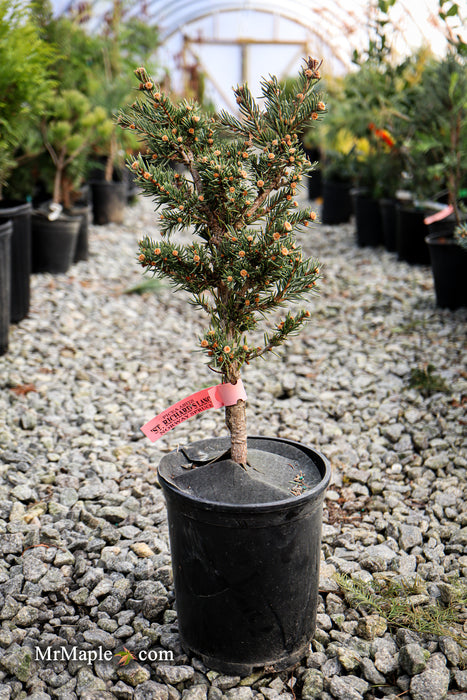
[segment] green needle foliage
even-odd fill
[[[434,374],[435,367],[430,363],[422,368],[412,368],[410,376],[409,387],[416,389],[425,397],[428,397],[437,392],[446,393],[450,390],[443,378],[438,375]]]
[[[336,580],[348,603],[357,609],[369,613],[376,613],[385,619],[391,628],[407,628],[421,634],[431,634],[451,637],[464,647],[467,645],[467,639],[463,630],[463,624],[465,615],[462,611],[465,607],[467,600],[467,587],[461,583],[457,583],[457,598],[445,606],[438,602],[432,602],[426,594],[426,587],[422,580],[409,581],[393,580],[380,581],[372,580],[371,585],[357,579],[351,579],[344,575],[336,575]]]
[[[49,65],[54,56],[54,50],[41,39],[39,30],[34,21],[31,3],[16,0],[0,0],[0,199],[2,186],[6,185],[12,171],[16,166],[15,157],[15,149],[26,139],[31,127],[37,123],[44,108],[44,102],[54,85],[49,69]]]
[[[262,105],[254,99],[247,85],[237,86],[234,90],[239,111],[238,117],[223,111],[214,117],[204,113],[196,103],[185,101],[175,104],[151,79],[143,67],[136,70],[140,95],[132,106],[120,111],[119,121],[121,126],[134,132],[146,146],[146,153],[128,162],[145,194],[152,197],[160,214],[161,239],[156,242],[147,237],[141,242],[139,260],[146,270],[160,277],[167,277],[174,286],[191,294],[193,304],[207,312],[211,321],[200,340],[200,346],[208,355],[211,368],[222,374],[224,381],[236,384],[243,364],[274,350],[299,331],[310,314],[306,309],[288,310],[280,322],[266,331],[260,345],[250,337],[269,313],[316,292],[320,263],[315,259],[304,259],[295,235],[317,217],[315,213],[298,205],[295,194],[303,176],[311,167],[301,147],[299,136],[322,118],[326,108],[316,88],[320,78],[318,61],[308,59],[291,89],[285,90],[274,76],[262,80]],[[172,233],[189,228],[193,231],[193,242],[188,245],[174,244],[171,239]],[[173,163],[182,166],[183,174],[173,168]],[[235,431],[227,414],[227,425]]]

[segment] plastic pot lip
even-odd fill
[[[73,204],[72,206],[63,210],[65,215],[74,218],[77,216],[81,216],[84,214],[92,212],[92,204]]]
[[[350,190],[350,194],[352,198],[367,199],[373,199],[370,193],[370,191],[368,187],[352,187]]]
[[[22,214],[28,213],[32,211],[32,205],[30,202],[23,200],[9,199],[0,200],[0,218],[6,218],[9,216],[16,216]]]
[[[427,214],[441,212],[446,206],[431,200],[423,200],[413,199],[408,201],[402,200],[397,200],[397,208],[403,212],[412,213],[422,213],[426,216]]]
[[[93,188],[100,188],[98,187],[104,188],[113,187],[126,186],[125,180],[114,180],[108,181],[104,179],[100,180],[96,179],[97,180],[90,180],[89,185]]]
[[[47,222],[53,226],[62,223],[74,222],[81,221],[81,215],[72,215],[68,214],[63,210],[57,218],[53,219],[49,219],[45,210],[39,208],[32,210],[32,216],[35,221],[40,221]]]
[[[346,189],[350,194],[351,188],[351,184],[350,180],[339,180],[331,178],[323,178],[323,186],[329,186],[337,188]]]
[[[232,514],[234,513],[255,514],[292,509],[319,498],[324,492],[329,484],[331,476],[331,466],[329,460],[319,451],[305,444],[287,438],[251,435],[247,438],[269,441],[285,442],[298,448],[305,452],[312,453],[322,461],[324,468],[324,472],[319,483],[299,496],[292,496],[276,501],[261,503],[238,504],[207,500],[186,492],[179,489],[162,475],[158,466],[157,471],[158,479],[167,491],[177,498],[182,499],[203,510],[223,512]]]
[[[425,238],[425,242],[427,245],[444,246],[455,246],[460,249],[461,248],[456,242],[453,236],[446,235],[446,233],[438,232],[440,233],[432,233],[428,234]]]

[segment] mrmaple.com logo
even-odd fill
[[[76,646],[62,646],[60,647],[48,647],[44,649],[37,647],[35,649],[35,660],[45,662],[70,661],[80,661],[84,662],[88,665],[92,665],[95,661],[110,661],[115,657],[120,657],[118,665],[127,665],[133,661],[149,662],[160,661],[174,661],[173,652],[159,649],[141,650],[134,654],[125,647],[120,652],[115,652],[101,647],[94,649],[82,649]]]

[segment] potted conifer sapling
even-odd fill
[[[160,213],[160,240],[141,240],[138,260],[148,273],[168,278],[175,287],[189,292],[195,305],[205,312],[209,321],[199,343],[208,356],[209,368],[222,376],[222,383],[179,402],[142,428],[153,441],[186,418],[206,408],[225,406],[225,421],[231,437],[206,439],[183,447],[164,456],[157,470],[167,503],[179,630],[183,648],[199,657],[211,668],[241,675],[266,667],[276,670],[289,667],[306,655],[315,626],[319,571],[322,503],[331,472],[326,457],[304,444],[279,437],[249,436],[246,420],[246,396],[241,377],[242,366],[278,348],[302,328],[311,313],[294,305],[315,292],[320,273],[318,260],[304,257],[295,236],[317,218],[313,211],[299,207],[296,194],[304,174],[312,168],[300,145],[300,135],[321,119],[327,108],[317,90],[319,62],[308,58],[295,81],[293,90],[285,92],[274,76],[262,80],[262,107],[254,100],[246,84],[234,89],[240,117],[222,111],[215,117],[205,116],[197,104],[185,101],[174,104],[141,67],[136,70],[140,96],[118,116],[122,128],[134,130],[148,151],[129,162],[145,195],[152,197]],[[192,242],[186,245],[174,243],[171,235],[182,228],[192,231]],[[262,342],[258,342],[260,325],[266,328]],[[184,168],[173,169],[173,161]]]

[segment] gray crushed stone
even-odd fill
[[[76,264],[66,275],[33,275],[31,314],[10,331],[10,350],[0,361],[0,700],[107,700],[217,700],[290,699],[351,700],[404,697],[410,700],[442,700],[450,695],[467,698],[467,609],[459,608],[457,626],[441,637],[393,627],[377,612],[354,609],[341,593],[334,577],[340,573],[356,581],[417,581],[413,605],[430,601],[452,606],[467,575],[466,422],[466,310],[450,311],[436,308],[430,268],[405,264],[383,249],[357,249],[353,224],[312,227],[302,238],[304,249],[323,261],[323,291],[311,302],[312,322],[274,358],[246,367],[243,378],[248,395],[248,416],[256,434],[277,435],[313,445],[331,460],[334,475],[325,503],[317,631],[308,655],[293,671],[244,678],[219,675],[182,651],[178,637],[165,508],[155,471],[161,454],[209,435],[225,435],[221,412],[209,411],[183,423],[152,446],[138,429],[155,414],[216,379],[194,353],[205,319],[164,282],[156,292],[141,296],[124,292],[142,280],[136,261],[136,241],[146,233],[157,237],[151,203],[142,199],[127,209],[124,224],[90,228],[90,260]],[[69,644],[109,650],[112,661],[36,661],[35,648]],[[410,370],[430,364],[445,381],[449,391],[425,397],[409,386]],[[160,658],[121,664],[116,653],[126,648],[134,654],[156,650]]]

